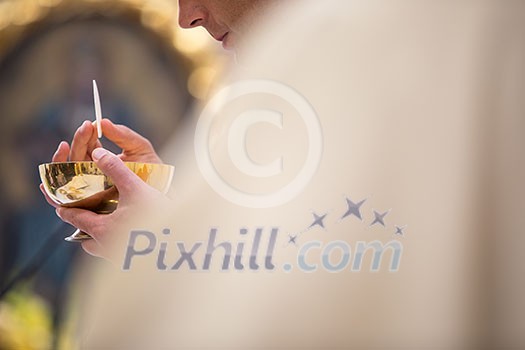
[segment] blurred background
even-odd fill
[[[182,297],[169,306],[190,310],[197,304],[204,312],[187,321],[185,312],[170,312],[166,322],[160,330],[152,326],[149,334],[183,334],[212,342],[214,338],[202,330],[213,329],[224,340],[248,341],[250,335],[276,334],[290,342],[295,334],[331,336],[367,341],[371,344],[406,342],[410,344],[476,344],[466,349],[525,349],[523,234],[523,98],[523,5],[511,0],[498,8],[497,1],[431,2],[357,2],[343,19],[356,27],[351,47],[363,49],[336,56],[328,75],[323,67],[311,75],[295,74],[327,60],[325,53],[338,48],[339,42],[325,33],[346,36],[347,26],[338,26],[326,1],[312,0],[326,7],[327,15],[309,11],[296,18],[283,11],[284,33],[278,25],[265,35],[276,51],[258,41],[253,44],[265,52],[254,51],[263,77],[276,71],[307,90],[306,96],[320,98],[316,103],[334,119],[346,112],[347,92],[355,93],[353,111],[363,111],[355,128],[350,118],[329,124],[334,137],[324,144],[332,148],[317,187],[325,189],[324,178],[331,182],[321,198],[328,202],[343,181],[357,181],[394,200],[396,211],[405,208],[413,234],[404,244],[404,270],[394,278],[378,274],[364,274],[338,279],[327,273],[315,279],[274,274],[246,280],[235,274],[195,279],[177,291]],[[0,241],[0,291],[10,290],[0,297],[0,349],[75,349],[73,335],[79,305],[90,307],[78,294],[98,288],[112,292],[100,314],[99,332],[116,319],[128,321],[110,328],[105,337],[128,337],[133,345],[134,314],[121,314],[113,300],[135,302],[146,287],[155,290],[149,280],[138,279],[132,293],[124,293],[127,284],[105,284],[83,272],[82,260],[89,259],[91,265],[107,263],[84,255],[79,246],[62,240],[75,230],[61,223],[38,189],[38,164],[48,162],[61,140],[69,141],[82,121],[94,119],[92,79],[98,82],[104,116],[134,129],[151,140],[156,150],[173,141],[170,136],[185,125],[195,104],[205,99],[231,59],[203,29],[181,30],[177,24],[177,0],[0,0]],[[224,202],[217,196],[204,207],[212,221],[233,210],[229,205],[213,210]],[[176,214],[191,221],[194,211],[211,189],[205,188],[198,198],[190,190],[192,205]],[[338,157],[345,145],[371,152],[341,163]],[[364,117],[370,114],[380,120],[392,111],[404,115],[380,127]],[[271,321],[259,330],[258,323],[245,322],[253,309]],[[294,305],[310,305],[312,298],[317,299],[312,312],[288,313]],[[277,50],[288,45],[288,38],[302,34],[287,53]],[[299,315],[308,315],[281,331],[279,326]],[[255,220],[271,214],[250,212],[243,220]],[[310,31],[318,40],[315,48],[304,41]],[[416,90],[423,100],[406,106],[401,101],[412,101]],[[290,19],[305,20],[305,26],[298,31]],[[397,155],[402,162],[387,169],[381,156],[393,164]],[[403,74],[410,70],[410,57],[415,57],[414,76]],[[153,298],[159,311],[168,310],[160,299]],[[272,320],[274,303],[280,306],[278,319]],[[248,332],[237,338],[236,322]],[[396,93],[375,106],[395,85]],[[166,290],[172,298],[172,288],[155,288],[161,297]],[[221,316],[235,308],[229,324]],[[400,197],[393,183],[408,191]],[[379,15],[388,21],[365,22]],[[210,297],[203,298],[209,287],[216,288]],[[149,320],[164,321],[150,311]],[[330,81],[342,84],[325,91]],[[106,148],[117,151],[106,139],[102,141]],[[295,67],[289,72],[279,71],[288,64]],[[236,297],[256,290],[249,299]],[[298,61],[295,52],[305,52],[304,59]],[[359,65],[346,65],[350,55]],[[328,31],[312,31],[325,23]],[[272,293],[264,301],[257,297],[266,292]],[[355,3],[341,0],[338,5]],[[367,171],[352,173],[353,168]]]
[[[81,257],[81,247],[61,240],[73,231],[72,227],[61,224],[38,190],[39,179],[37,165],[49,161],[60,141],[70,140],[77,127],[86,119],[94,120],[92,79],[97,81],[101,97],[103,115],[117,123],[126,124],[151,140],[157,150],[161,148],[181,123],[193,103],[205,98],[210,87],[223,68],[226,57],[217,43],[211,41],[204,30],[181,31],[177,24],[177,0],[0,0],[0,171],[3,180],[0,184],[0,282],[3,289],[28,263],[33,265],[26,277],[0,299],[0,349],[47,349],[68,348],[67,321],[69,312],[64,301],[72,293],[66,287]],[[116,151],[109,143],[102,141],[106,147]]]

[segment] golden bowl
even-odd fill
[[[102,172],[93,161],[78,161],[76,162],[61,162],[47,163],[39,165],[40,177],[46,193],[55,203],[63,207],[78,208],[86,209],[101,214],[107,214],[112,212],[116,209],[118,202],[118,192],[111,179]],[[146,183],[161,192],[166,193],[170,186],[173,177],[174,167],[170,165],[130,162],[123,163]],[[78,230],[72,235],[64,239],[68,241],[81,241],[92,238],[86,233]]]

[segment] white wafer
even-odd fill
[[[101,107],[99,94],[96,82],[97,81],[93,80],[93,84],[94,102],[95,110],[96,122],[98,137],[99,139],[103,136],[101,123],[102,117]]]

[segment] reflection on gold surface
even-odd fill
[[[113,182],[97,167],[95,162],[84,162],[47,163],[39,166],[40,176],[46,192],[56,204],[72,207],[79,207],[101,212],[101,208],[106,208],[108,202],[118,199],[118,192],[114,188]],[[172,179],[174,170],[173,166],[162,164],[152,164],[129,162],[125,162],[126,166],[146,183],[156,189],[162,192],[166,192]]]
[[[62,203],[66,203],[70,201],[77,201],[83,198],[91,196],[99,192],[104,190],[103,178],[99,176],[95,175],[85,175],[81,174],[73,177],[70,182],[63,186],[58,188],[56,192],[57,197]]]
[[[111,180],[97,167],[95,162],[69,162],[40,164],[39,170],[42,183],[47,194],[55,203],[65,207],[80,208],[90,210],[100,214],[108,214],[114,211],[118,204],[118,192]],[[128,168],[150,186],[163,193],[167,192],[172,181],[174,170],[173,166],[162,164],[153,164],[129,162],[124,162]],[[65,240],[72,241],[80,241],[92,238],[82,231],[78,230]]]

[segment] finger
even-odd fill
[[[67,162],[70,151],[70,148],[68,143],[64,141],[62,141],[58,146],[58,147],[52,158],[52,162]]]
[[[102,146],[102,145],[98,138],[98,134],[96,130],[97,128],[96,126],[96,122],[92,122],[92,126],[93,130],[90,138],[88,142],[87,143],[87,150],[86,152],[89,158],[94,149],[103,147]]]
[[[113,142],[118,146],[125,151],[134,152],[138,150],[142,151],[146,149],[149,151],[153,149],[150,142],[145,138],[131,129],[123,125],[115,124],[108,119],[103,119],[101,123],[104,135],[108,139]]]
[[[98,242],[94,239],[90,239],[81,242],[82,249],[87,253],[95,257],[103,258],[102,252],[102,248]]]
[[[96,229],[98,227],[102,227],[104,226],[102,222],[105,220],[104,216],[87,210],[75,208],[70,208],[60,207],[56,209],[56,214],[65,222],[70,224],[78,229],[87,233],[96,239],[99,233]]]
[[[134,194],[140,186],[144,185],[144,182],[134,173],[130,169],[124,165],[123,161],[116,155],[102,148],[98,148],[93,151],[92,156],[93,159],[104,174],[110,177],[119,191],[121,199]]]
[[[90,121],[84,121],[82,125],[76,131],[71,145],[70,160],[75,161],[81,161],[90,160],[88,152],[88,145],[94,131],[94,127]]]
[[[42,185],[41,183],[39,187],[40,189],[40,190],[43,194],[45,198],[48,203],[49,204],[55,208],[57,208],[60,206],[52,200],[47,194],[44,189],[43,183]]]

